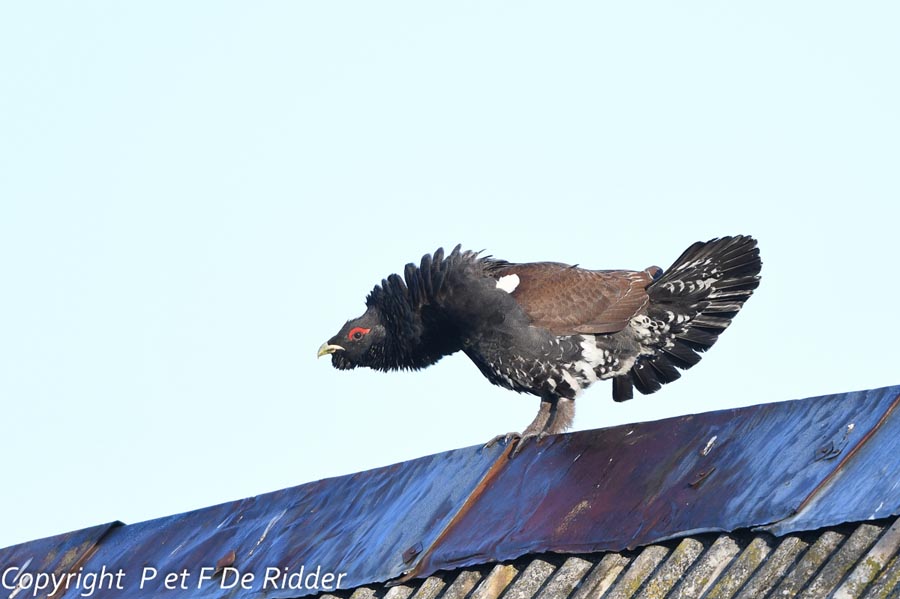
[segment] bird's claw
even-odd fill
[[[521,434],[516,432],[512,432],[496,436],[484,445],[485,449],[492,447],[501,441],[504,441],[508,443],[512,442],[512,450],[509,455],[510,459],[516,457],[524,447],[526,443],[532,439],[538,444],[542,443],[549,435],[545,430],[538,433],[532,433],[526,432]]]
[[[498,435],[493,438],[486,443],[483,447],[485,449],[492,447],[501,441],[508,443],[513,440],[517,440],[522,436],[517,432],[509,432],[509,433]]]

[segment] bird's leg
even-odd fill
[[[509,457],[514,457],[518,454],[529,439],[536,437],[536,442],[540,443],[549,435],[562,433],[570,427],[574,419],[574,400],[558,397],[542,398],[541,407],[537,416],[522,434]]]
[[[539,411],[534,420],[526,428],[520,436],[523,440],[535,436],[546,428],[549,422],[551,422],[556,408],[555,398],[548,398],[545,397],[541,399]]]
[[[547,435],[546,431],[556,419],[556,415],[558,410],[558,397],[542,397],[539,411],[532,423],[523,431],[509,457],[515,457],[529,440],[536,437],[539,443]]]
[[[549,435],[559,434],[565,432],[573,424],[575,411],[574,404],[574,399],[560,398],[557,399],[551,412],[551,417],[548,423],[542,430],[539,436],[542,439]]]
[[[504,435],[499,435],[486,444],[485,448],[491,447],[501,440],[509,441],[514,438],[518,438],[509,457],[515,457],[530,439],[537,438],[538,443],[542,442],[547,436],[561,433],[565,431],[572,425],[574,418],[574,400],[555,396],[549,397],[542,397],[539,411],[534,419],[521,434],[512,432]]]

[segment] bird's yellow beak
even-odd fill
[[[341,346],[332,344],[323,343],[318,350],[317,354],[317,358],[333,353],[337,351],[342,351],[345,349]]]

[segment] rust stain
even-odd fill
[[[232,549],[216,562],[214,576],[219,574],[227,567],[231,566],[235,563],[236,557],[236,551]]]
[[[433,543],[419,555],[416,563],[411,570],[399,578],[388,582],[392,585],[401,584],[415,577],[420,573],[423,563],[425,563],[436,547],[441,546],[444,539],[453,529],[456,523],[462,520],[510,460],[509,455],[516,445],[515,443],[509,443],[505,449],[496,459],[476,486],[463,502],[459,509],[436,537]]]
[[[402,557],[404,563],[409,563],[416,557],[422,553],[423,547],[420,542],[408,548],[403,552]]]
[[[73,573],[87,564],[92,556],[96,553],[100,546],[111,530],[118,527],[114,525],[107,529],[103,534],[90,544],[84,543],[67,551],[59,568],[67,573]],[[56,599],[64,595],[68,590],[67,586],[61,586],[55,593],[48,595],[48,599]],[[65,564],[70,558],[75,558],[69,567]],[[76,552],[82,552],[77,556]]]
[[[579,515],[592,507],[590,503],[587,499],[583,499],[568,512],[556,530],[556,534],[561,536],[565,534]]]
[[[687,484],[692,488],[699,488],[708,477],[717,469],[713,466],[706,470],[699,471],[691,482]]]

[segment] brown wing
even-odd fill
[[[511,293],[532,321],[533,325],[547,329],[557,335],[612,333],[621,330],[648,302],[646,290],[659,270],[656,266],[640,272],[619,270],[597,271],[583,269],[558,263],[542,262],[541,263],[511,264],[492,269],[489,274],[499,281],[506,276],[515,275],[519,278]],[[513,279],[506,279],[501,286],[512,287]]]

